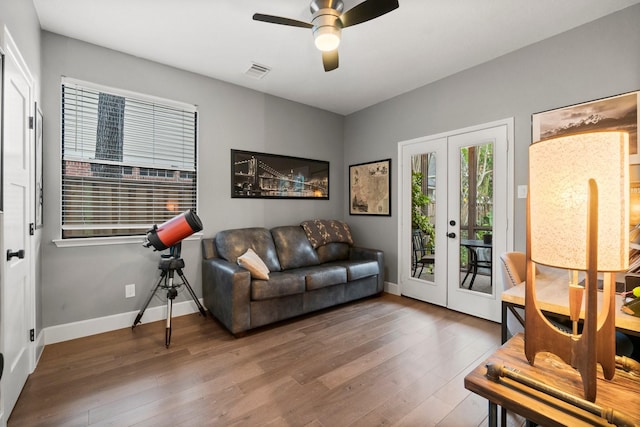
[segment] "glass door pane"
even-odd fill
[[[492,274],[493,201],[493,142],[484,144],[461,147],[459,151],[460,167],[460,237],[459,254],[460,288],[492,294],[493,279]]]
[[[436,152],[411,155],[411,202],[412,206],[411,219],[411,254],[411,276],[414,278],[433,282],[436,268],[435,261],[436,246],[435,233],[436,173]]]

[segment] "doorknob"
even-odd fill
[[[11,258],[16,257],[20,258],[18,259],[23,259],[25,255],[25,253],[24,249],[21,249],[17,251],[13,252],[9,249],[8,251],[7,249],[7,256],[6,254],[7,261],[11,260]]]
[[[457,235],[453,232],[449,232],[451,233],[447,233],[447,237],[451,238],[455,238],[456,236]]]

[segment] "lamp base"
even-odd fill
[[[596,386],[597,364],[601,365],[605,379],[613,379],[615,372],[615,311],[614,294],[615,279],[612,273],[605,273],[602,310],[597,313],[597,283],[591,283],[587,279],[586,290],[586,307],[583,327],[580,335],[569,334],[558,329],[549,322],[540,309],[535,296],[535,273],[529,274],[535,271],[535,263],[528,259],[527,264],[527,275],[525,301],[525,354],[530,364],[534,365],[536,355],[541,352],[553,353],[565,362],[578,370],[582,378],[585,398],[590,401],[595,401],[596,395]]]
[[[604,273],[602,312],[598,313],[598,273],[597,269],[598,247],[598,193],[595,181],[590,178],[589,185],[587,218],[586,253],[587,266],[585,284],[585,308],[584,323],[581,335],[570,334],[557,330],[543,315],[537,303],[535,288],[535,264],[531,258],[531,225],[529,215],[527,217],[527,261],[525,303],[525,355],[530,364],[534,364],[537,352],[547,351],[558,356],[566,363],[577,369],[581,375],[585,398],[593,402],[596,398],[596,385],[597,363],[601,364],[606,379],[612,379],[615,373],[615,276],[611,273]],[[577,318],[580,311],[574,304],[583,302],[571,300],[572,318]],[[527,212],[531,210],[527,199]]]

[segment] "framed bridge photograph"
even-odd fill
[[[325,161],[231,149],[231,198],[265,198],[288,199],[329,199],[329,162]]]

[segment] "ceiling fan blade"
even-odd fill
[[[399,4],[397,0],[365,0],[365,1],[345,12],[340,18],[344,28],[365,22],[383,15],[399,7]]]
[[[310,23],[296,20],[288,18],[262,14],[257,13],[253,15],[253,20],[265,22],[270,23],[290,26],[297,27],[307,28],[311,28],[314,26]]]
[[[332,51],[322,52],[323,63],[325,72],[328,72],[338,68],[339,63],[338,48]]]

